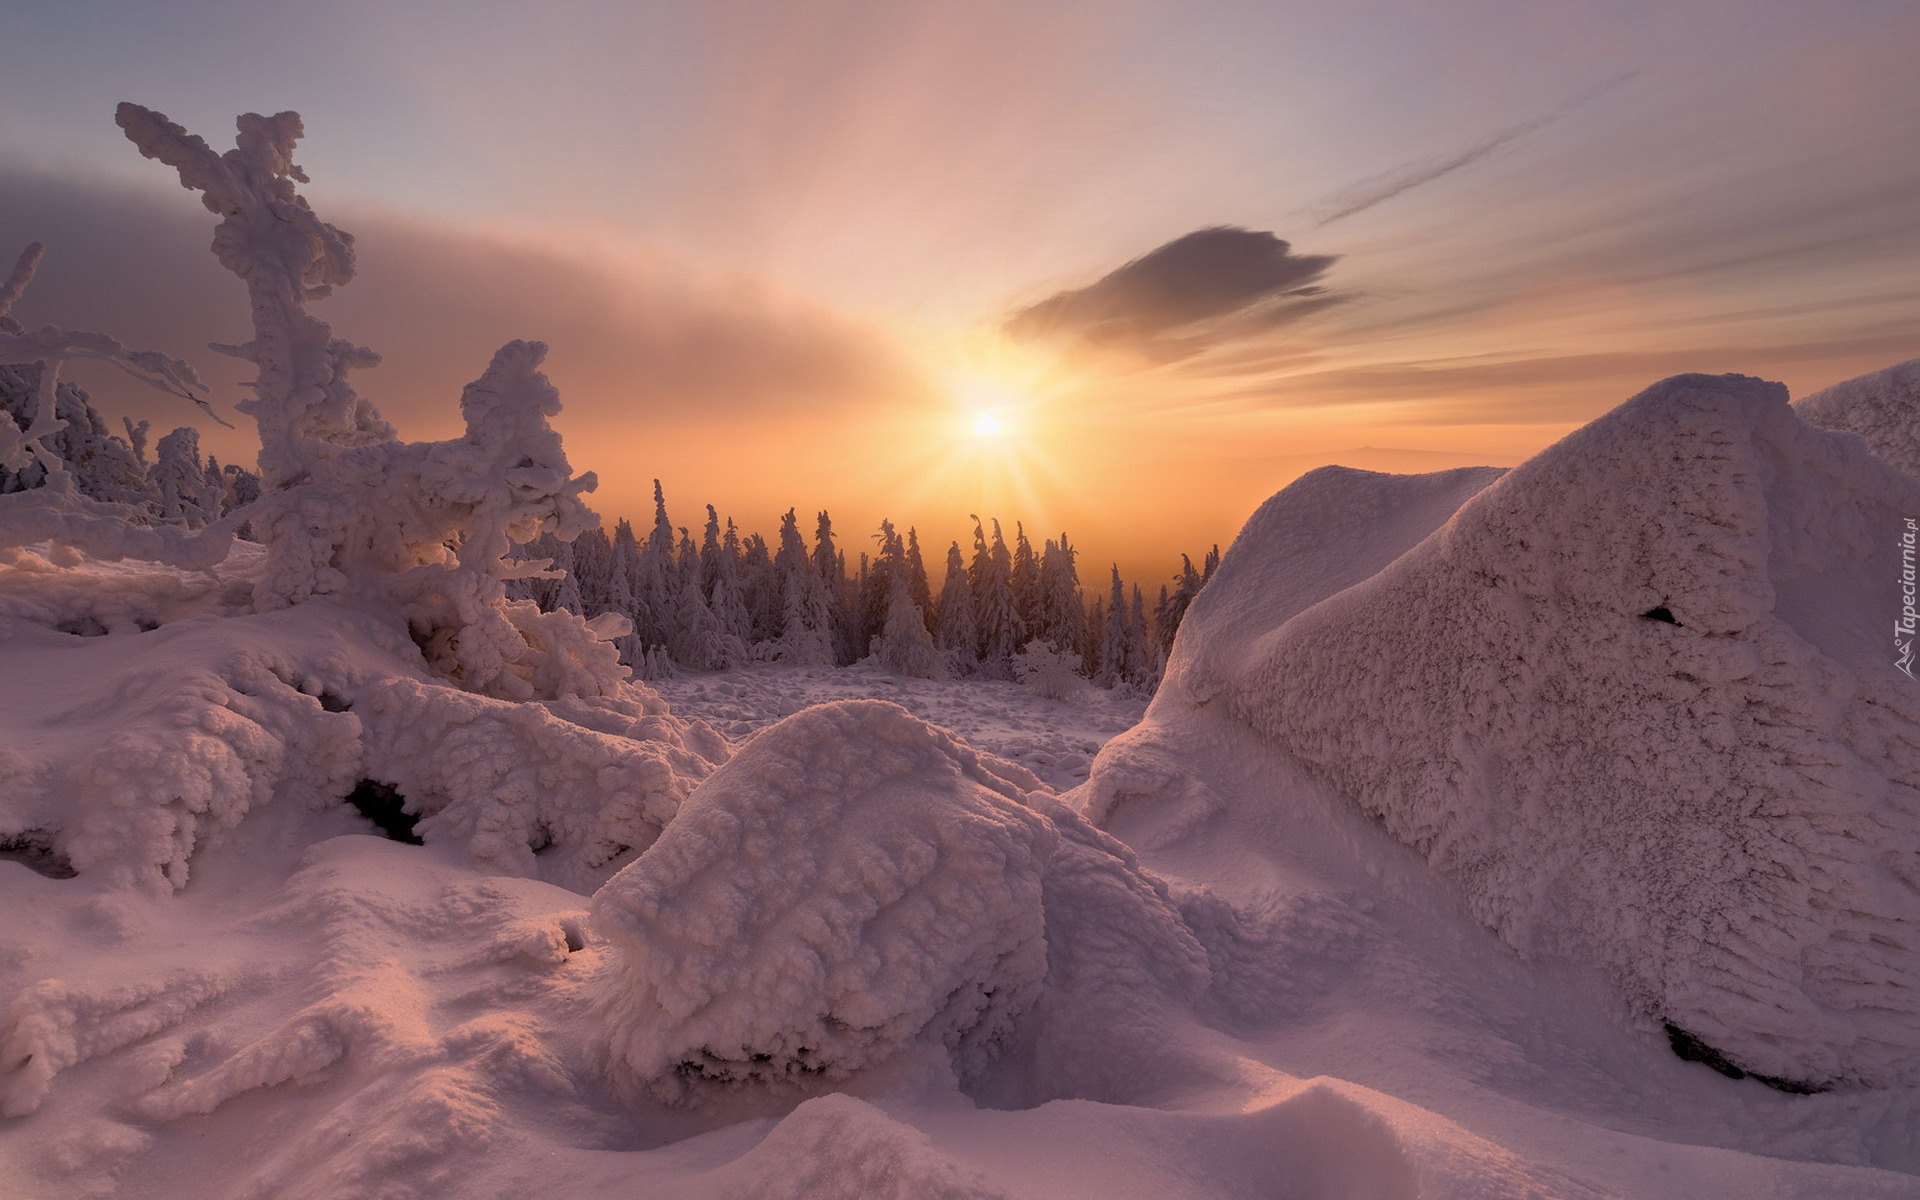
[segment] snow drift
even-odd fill
[[[1782,387],[1739,376],[1681,376],[1661,383],[1494,482],[1461,471],[1373,486],[1349,472],[1309,476],[1272,500],[1236,542],[1189,616],[1149,725],[1094,774],[1093,812],[1159,790],[1170,755],[1151,730],[1169,706],[1217,704],[1315,772],[1460,886],[1473,913],[1527,957],[1562,956],[1605,964],[1637,1006],[1749,1071],[1794,1085],[1911,1084],[1920,1076],[1920,692],[1892,663],[1900,529],[1920,511],[1920,483],[1870,457],[1856,440],[1811,429],[1794,416]],[[1341,548],[1341,526],[1319,518],[1345,494],[1370,505],[1362,544]],[[1470,495],[1445,524],[1395,558],[1392,552]],[[1286,583],[1288,562],[1330,595]]]

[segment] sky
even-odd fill
[[[35,239],[49,249],[16,317],[98,330],[192,360],[229,416],[243,375],[204,344],[246,338],[244,290],[205,253],[213,218],[114,128],[114,104],[133,99],[225,148],[240,111],[301,113],[308,201],[357,240],[359,276],[314,311],[385,360],[354,380],[411,439],[456,435],[458,394],[508,338],[544,340],[573,466],[599,474],[596,509],[645,523],[658,477],[675,523],[699,527],[707,504],[770,536],[784,509],[831,510],[843,546],[858,552],[882,517],[918,528],[932,560],[979,515],[1073,537],[1090,587],[1115,563],[1150,590],[1301,472],[1329,462],[1392,472],[1517,462],[1666,375],[1732,371],[1785,381],[1797,396],[1920,353],[1920,6],[1908,0],[1676,0],[1608,3],[1217,0],[882,2],[526,3],[0,0],[0,258]],[[76,367],[108,415],[196,424],[185,404]],[[251,440],[199,421],[206,446],[227,461],[251,459]]]

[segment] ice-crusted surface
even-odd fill
[[[1860,434],[1874,454],[1915,476],[1920,476],[1920,358],[1843,382],[1795,401],[1794,407],[1802,419],[1819,427]]]
[[[1248,640],[1266,576],[1237,560],[1272,558],[1286,522],[1238,540],[1183,630],[1170,676],[1211,697],[1345,794],[1462,888],[1474,913],[1523,953],[1605,963],[1639,1005],[1695,1035],[1747,1070],[1803,1083],[1915,1083],[1920,1073],[1920,693],[1893,665],[1891,635],[1898,606],[1898,540],[1905,518],[1920,513],[1920,487],[1846,439],[1811,429],[1793,415],[1780,386],[1738,376],[1683,376],[1661,383],[1482,490],[1437,531],[1373,576],[1304,610],[1281,589],[1272,630]]]
[[[619,951],[603,987],[613,1056],[631,1076],[674,1090],[686,1079],[773,1080],[823,1073],[838,1077],[885,1061],[917,1038],[952,1047],[963,1068],[987,1057],[1037,995],[1048,965],[1040,880],[1058,833],[1021,798],[1040,783],[1022,769],[980,755],[897,706],[878,701],[850,701],[808,709],[763,732],[692,794],[658,842],[595,894],[593,927]]]

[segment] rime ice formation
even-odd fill
[[[1782,387],[1739,376],[1682,376],[1661,383],[1481,490],[1436,531],[1374,573],[1382,554],[1408,538],[1373,530],[1347,568],[1338,568],[1340,531],[1312,521],[1313,535],[1330,543],[1301,573],[1322,583],[1292,588],[1277,578],[1311,511],[1354,479],[1306,477],[1251,522],[1183,627],[1163,705],[1217,703],[1334,786],[1461,887],[1474,914],[1525,954],[1605,963],[1635,1002],[1754,1072],[1804,1084],[1914,1084],[1920,1073],[1920,691],[1892,665],[1901,520],[1920,513],[1920,483],[1870,458],[1856,441],[1811,429],[1793,416]],[[1458,474],[1394,483],[1375,502],[1386,525],[1403,503],[1414,535],[1482,481]],[[1144,732],[1094,784],[1095,809],[1153,789],[1150,764],[1170,761]]]
[[[632,1076],[675,1086],[677,1075],[720,1080],[779,1079],[822,1072],[837,1077],[885,1061],[916,1038],[951,1047],[963,1063],[985,1059],[1035,997],[1047,970],[1041,875],[1059,834],[1021,798],[1040,784],[1023,770],[983,757],[893,705],[868,700],[810,708],[759,735],[693,793],[659,841],[595,894],[593,926],[619,953],[605,986],[612,1053]]]
[[[1874,454],[1915,476],[1920,476],[1920,358],[1849,380],[1802,398],[1793,404],[1801,419],[1819,427],[1860,434]]]
[[[169,165],[221,220],[212,245],[217,258],[248,287],[255,330],[251,342],[221,349],[258,366],[252,398],[239,405],[259,426],[262,495],[247,515],[254,534],[267,548],[266,567],[256,583],[256,601],[264,609],[329,595],[376,597],[401,608],[431,665],[470,690],[520,700],[567,694],[608,695],[627,677],[613,642],[628,629],[617,616],[591,626],[506,599],[504,581],[542,568],[507,562],[509,546],[546,533],[568,541],[597,521],[579,497],[596,485],[591,473],[575,479],[548,418],[560,410],[558,395],[539,370],[546,347],[521,340],[506,344],[460,399],[466,435],[441,443],[405,443],[346,379],[349,369],[377,364],[379,356],[334,336],[329,326],[306,311],[307,303],[350,281],[355,270],[352,237],[318,218],[293,185],[307,178],[291,157],[303,129],[297,113],[241,116],[236,148],[222,154],[152,110],[122,103],[115,118],[143,155]]]

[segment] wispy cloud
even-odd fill
[[[1387,171],[1335,194],[1322,206],[1317,228],[1358,214],[1419,187],[1484,160],[1502,148],[1560,120],[1629,81],[1636,73],[1627,71],[1581,93],[1550,113],[1507,127],[1452,155],[1419,160]]]

